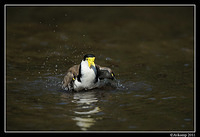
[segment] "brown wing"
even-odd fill
[[[95,64],[96,66],[99,79],[106,79],[104,78],[112,79],[113,80],[115,75],[114,74],[112,70],[110,68],[106,67],[102,67],[99,65]]]
[[[70,88],[72,85],[71,84],[73,80],[73,78],[76,78],[77,77],[79,73],[79,69],[80,65],[75,65],[70,68],[68,70],[65,76],[64,75],[63,86],[61,87],[66,88],[66,86],[69,90]]]

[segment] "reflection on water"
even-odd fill
[[[75,122],[76,120],[76,125],[80,127],[82,131],[83,130],[86,130],[91,127],[91,126],[95,124],[97,118],[92,117],[97,113],[101,111],[101,109],[95,104],[99,101],[98,100],[95,96],[95,92],[82,92],[78,93],[75,93],[72,102],[77,104],[75,105],[77,106],[74,110],[74,112],[76,116],[72,118]]]

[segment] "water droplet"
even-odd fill
[[[55,65],[56,68],[59,66]]]
[[[106,57],[107,62],[108,61],[111,61],[112,59],[108,57]]]
[[[184,121],[191,121],[191,119],[189,118],[185,118]]]
[[[181,125],[181,127],[185,127],[185,125]]]
[[[190,65],[188,64],[184,64],[185,67],[188,67]]]

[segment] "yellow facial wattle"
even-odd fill
[[[88,65],[91,69],[91,66],[95,66],[94,59],[95,61],[95,57],[89,57],[85,59],[88,61]]]

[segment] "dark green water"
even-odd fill
[[[7,7],[6,41],[6,131],[78,131],[82,130],[97,131],[193,131],[194,129],[194,36],[193,7]],[[100,65],[109,67],[115,72],[117,81],[113,82],[115,87],[110,86],[100,89],[96,89],[84,92],[70,93],[61,89],[61,82],[67,69],[75,64],[79,64],[85,53],[92,53],[96,55],[96,63]]]

